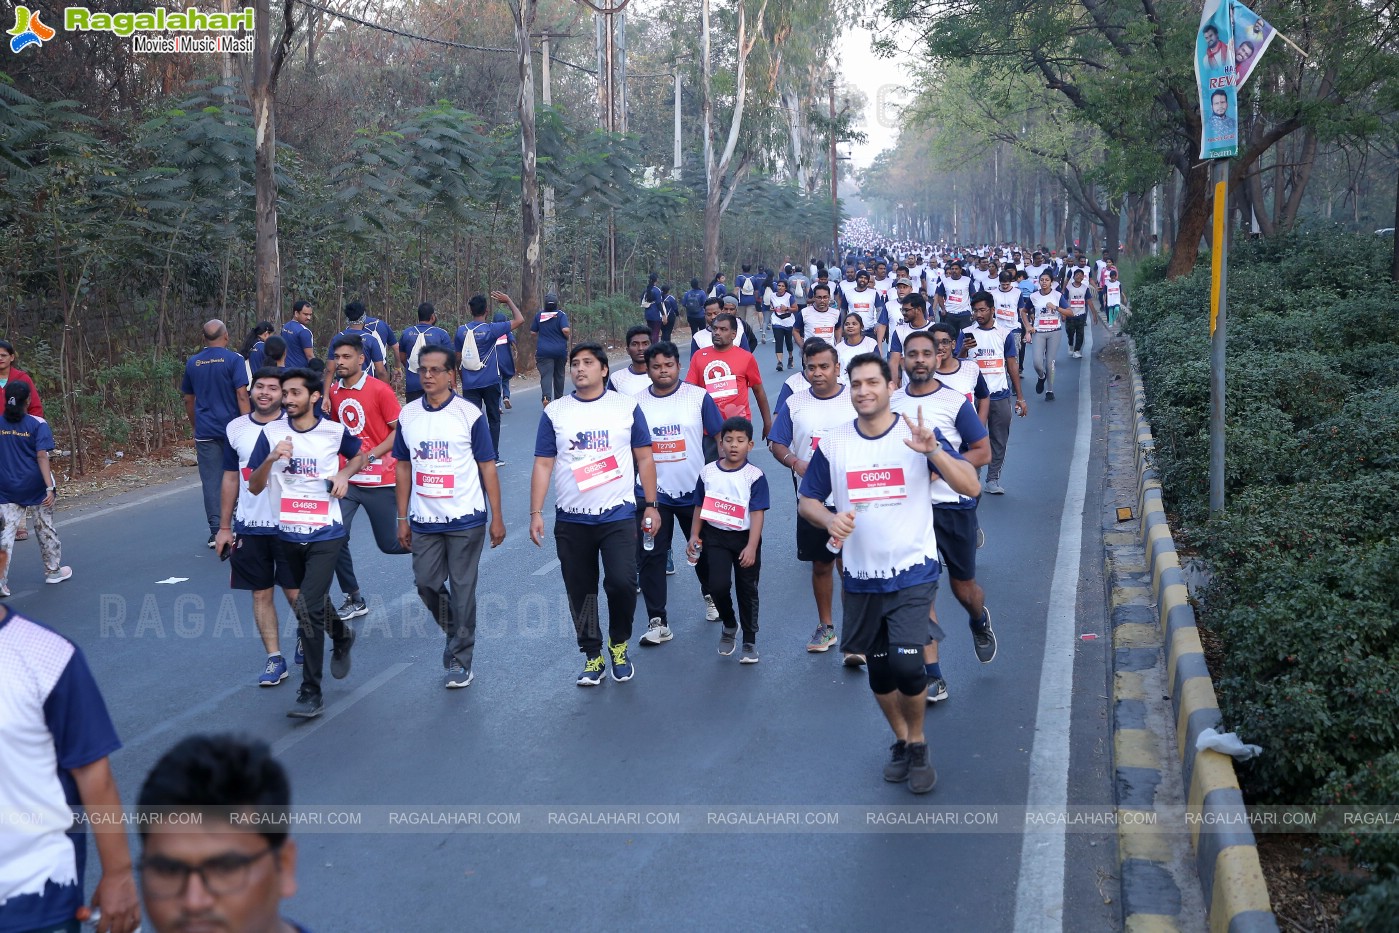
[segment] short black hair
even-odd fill
[[[456,352],[452,348],[436,344],[426,344],[418,353],[419,364],[421,368],[421,362],[423,357],[429,354],[435,354],[442,355],[445,360],[445,368],[450,371],[455,369],[458,361]]]
[[[927,303],[925,298],[921,293],[913,292],[908,295],[900,299],[900,303],[905,306],[909,306],[917,308],[922,311],[926,311],[927,307]]]
[[[746,435],[749,441],[753,441],[754,429],[753,423],[748,419],[741,416],[731,416],[723,422],[717,435],[720,440],[724,435],[733,432],[740,432]]]
[[[364,342],[361,336],[353,334],[342,334],[333,341],[331,348],[332,355],[338,349],[345,346],[350,347],[360,354],[364,354]]]
[[[893,382],[892,372],[887,361],[878,353],[860,353],[852,358],[846,368],[847,376],[853,376],[854,369],[861,366],[873,364],[878,366],[886,382]]]
[[[418,306],[417,311],[418,320],[420,323],[430,321],[432,317],[436,314],[434,306],[429,302],[423,302]]]
[[[593,342],[584,342],[575,345],[570,351],[568,357],[570,364],[582,353],[587,353],[593,356],[602,366],[604,370],[610,372],[610,364],[606,352],[600,344]]]
[[[738,317],[730,312],[725,312],[718,315],[711,324],[711,328],[716,325],[722,322],[727,322],[732,326],[736,334],[738,333]]]
[[[706,298],[703,306],[707,309],[711,304],[722,306],[722,299],[716,296],[711,295]]]
[[[275,379],[280,383],[283,370],[281,367],[273,366],[263,366],[256,370],[252,375],[250,386],[263,379]]]
[[[482,317],[486,314],[487,306],[487,300],[483,295],[477,294],[470,298],[468,304],[469,310],[472,317]]]
[[[982,290],[975,293],[970,297],[969,306],[974,305],[979,302],[983,302],[994,308],[995,304],[994,298],[989,291]]]
[[[927,330],[916,330],[911,332],[901,339],[901,345],[905,348],[912,342],[918,339],[927,339],[936,346],[931,328]]]
[[[828,352],[834,355],[838,367],[839,357],[835,347],[820,337],[809,337],[803,343],[801,349],[804,360],[809,359],[813,356]]]
[[[673,342],[663,340],[653,344],[645,351],[644,358],[648,365],[655,358],[661,356],[674,359],[678,361],[680,357],[679,350]]]
[[[829,297],[831,293],[830,287],[823,283],[817,283],[812,288],[812,294],[819,290],[824,291],[827,295]]]
[[[1212,93],[1211,97],[1211,101],[1217,97],[1224,97],[1227,102],[1228,95],[1226,91],[1222,89],[1217,89]]]
[[[225,734],[195,735],[183,739],[160,758],[145,779],[138,798],[138,811],[150,817],[138,823],[143,843],[149,833],[151,824],[160,823],[170,810],[195,810],[229,821],[239,814],[258,814],[257,821],[248,821],[273,849],[279,848],[287,841],[291,799],[290,781],[284,767],[274,758],[268,745],[258,738]]]
[[[360,320],[366,315],[366,308],[360,301],[352,301],[344,306],[344,315],[348,320],[355,321]]]
[[[957,329],[950,323],[945,321],[935,324],[926,331],[929,333],[942,333],[956,341],[958,337]]]
[[[298,299],[293,303],[292,308],[293,314],[298,313],[304,308],[310,305],[309,301],[302,299]]]
[[[634,337],[641,335],[646,335],[649,341],[650,337],[650,329],[648,325],[638,324],[631,327],[627,330],[624,343],[628,346]]]
[[[324,393],[322,383],[323,371],[318,373],[314,368],[308,367],[296,367],[284,369],[280,374],[280,379],[284,388],[289,380],[298,379],[302,380],[308,392]]]
[[[284,359],[287,350],[287,346],[284,338],[279,335],[275,334],[264,340],[264,359]]]

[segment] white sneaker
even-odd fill
[[[654,617],[649,620],[647,632],[640,637],[640,643],[646,645],[658,645],[673,639],[673,633],[662,621],[659,617]]]
[[[1081,352],[1077,351],[1073,351],[1071,355],[1073,359],[1078,359],[1082,356]]]
[[[57,584],[65,581],[72,577],[73,571],[71,567],[66,565],[51,573],[46,573],[45,578],[45,582],[49,584]]]
[[[706,609],[706,620],[710,622],[715,622],[719,620],[719,613],[715,604],[711,596],[706,595],[704,598]]]
[[[1006,492],[998,480],[988,480],[983,487],[983,492],[992,495],[1000,495]]]

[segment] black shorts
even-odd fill
[[[270,589],[274,587],[293,588],[297,586],[282,550],[282,540],[276,535],[238,535],[231,558],[230,585],[232,589],[257,591]]]
[[[930,623],[929,612],[937,591],[937,580],[886,593],[860,593],[844,592],[842,599],[843,612],[841,650],[845,653],[868,654],[872,651],[894,645],[923,646],[935,640],[930,629],[937,623]]]
[[[978,522],[976,508],[944,508],[935,506],[933,510],[937,548],[945,571],[953,580],[966,581],[975,580]]]
[[[798,515],[796,521],[796,535],[797,557],[799,561],[826,564],[834,562],[838,556],[826,548],[831,535],[824,528],[814,525]]]

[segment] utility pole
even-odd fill
[[[840,263],[838,182],[838,165],[836,139],[836,81],[834,77],[829,80],[830,98],[830,150],[829,155],[831,180],[832,222],[833,263]]]
[[[552,97],[551,88],[551,44],[552,34],[546,31],[540,35],[542,47],[542,102],[547,107],[551,106]],[[546,233],[552,234],[554,219],[554,189],[550,186],[545,186],[543,193],[543,210]]]
[[[622,93],[623,112],[619,120],[616,70],[618,48],[614,18],[620,14],[631,0],[621,0],[617,5],[608,7],[592,6],[597,12],[597,37],[599,68],[599,119],[604,129],[610,133],[625,132],[625,81]],[[608,211],[607,264],[608,294],[614,294],[617,289],[617,258],[615,210]],[[625,55],[625,43],[623,39],[621,53]]]

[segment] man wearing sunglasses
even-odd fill
[[[308,933],[305,928],[280,916],[281,901],[296,894],[296,845],[287,832],[290,821],[290,787],[288,777],[265,743],[230,736],[196,735],[184,739],[161,758],[148,775],[138,799],[142,853],[138,868],[145,911],[157,933],[179,933],[192,929],[216,929],[239,933]]]

